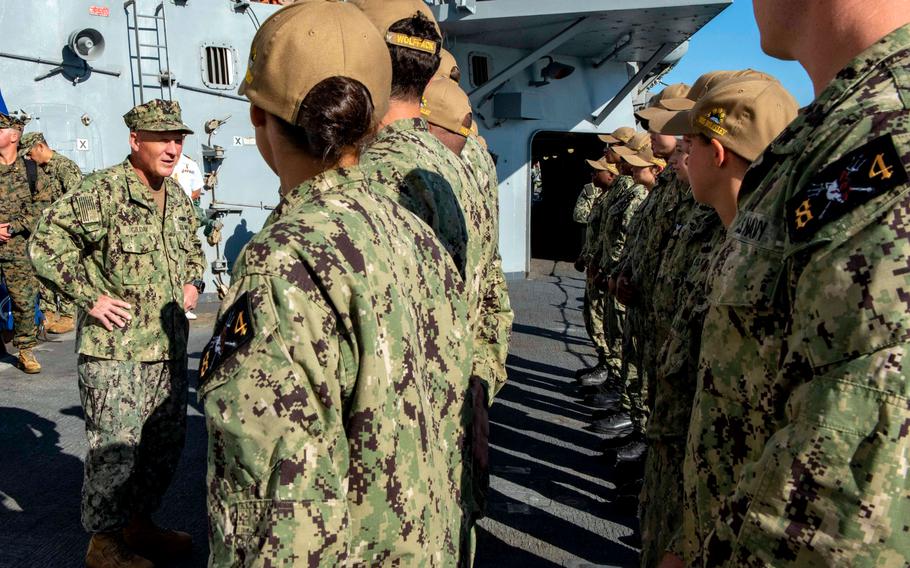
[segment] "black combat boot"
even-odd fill
[[[621,462],[632,463],[643,461],[647,451],[647,445],[644,440],[639,438],[625,445],[617,450],[616,455],[617,465]]]
[[[612,413],[616,412],[621,408],[622,390],[617,386],[612,384],[599,387],[596,392],[585,397],[583,403],[587,406]]]
[[[611,439],[625,437],[634,432],[634,426],[629,414],[625,412],[620,412],[591,423],[591,430],[598,433],[606,435],[606,439]]]
[[[614,377],[614,374],[610,368],[605,365],[601,369],[594,372],[583,375],[578,380],[579,384],[583,387],[598,386],[603,385],[609,381]]]

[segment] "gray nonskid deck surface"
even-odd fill
[[[583,329],[580,302],[584,283],[577,273],[560,264],[553,275],[509,283],[516,318],[509,360],[509,381],[491,410],[492,487],[487,517],[480,522],[476,567],[599,566],[636,566],[634,514],[611,505],[615,479],[598,452],[599,438],[583,429],[591,411],[577,402],[573,370],[593,361],[593,351]],[[30,377],[11,367],[12,356],[0,361],[0,567],[82,567],[87,538],[78,519],[85,439],[76,378],[72,333],[39,347],[37,353],[45,371]],[[164,525],[191,532],[196,543],[194,556],[176,567],[204,567],[207,555],[204,491],[206,434],[204,422],[191,388],[187,442],[177,476],[156,519]],[[209,336],[216,306],[210,303],[199,310],[201,318],[191,327],[190,368],[197,369],[199,354]]]

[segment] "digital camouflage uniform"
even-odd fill
[[[585,239],[580,256],[586,266],[585,277],[585,290],[583,315],[587,333],[594,344],[599,360],[606,361],[609,357],[603,322],[605,292],[595,285],[594,281],[596,268],[601,250],[600,244],[602,235],[600,229],[609,201],[614,194],[615,185],[608,190],[603,191],[593,204],[587,222],[585,234]]]
[[[73,161],[55,151],[49,161],[45,164],[37,166],[47,175],[48,182],[51,187],[49,193],[51,197],[48,205],[54,202],[65,193],[78,189],[82,182],[83,177],[79,166]],[[72,303],[63,296],[53,294],[42,282],[39,286],[42,302],[42,309],[45,313],[54,312],[61,316],[75,317],[75,309]]]
[[[577,223],[587,225],[592,212],[596,203],[603,194],[604,190],[592,183],[589,183],[584,186],[577,199],[573,212],[573,220]]]
[[[14,325],[13,345],[19,349],[29,349],[37,343],[37,331],[34,308],[38,289],[38,281],[27,257],[26,243],[34,228],[44,204],[49,202],[49,185],[46,175],[39,169],[37,173],[36,187],[33,195],[29,184],[24,159],[18,156],[14,163],[9,165],[0,164],[0,223],[10,223],[11,238],[5,243],[0,243],[0,267],[5,277],[12,302]]]
[[[448,156],[452,152],[429,132],[426,120],[422,118],[400,119],[381,129],[373,142],[362,155],[360,164],[375,190],[403,205],[430,226],[452,257],[464,277],[468,242],[466,222],[458,200],[463,189],[455,187],[459,176]]]
[[[30,258],[40,278],[52,289],[70,298],[80,310],[76,346],[80,389],[89,447],[85,463],[82,514],[83,526],[90,532],[108,531],[124,527],[132,514],[148,515],[157,508],[177,465],[184,442],[187,397],[186,356],[188,326],[183,307],[183,285],[203,276],[204,261],[191,202],[173,179],[165,178],[166,208],[163,220],[149,191],[128,161],[88,176],[79,189],[68,193],[47,209],[28,245]],[[109,331],[87,313],[101,294],[127,301],[132,319],[125,327]]]
[[[597,262],[598,273],[608,275],[612,273],[621,257],[629,235],[630,222],[648,195],[647,189],[639,184],[635,184],[630,176],[620,176],[617,182],[607,194],[608,201],[604,203],[603,218],[601,222],[599,245],[600,251],[591,261]],[[608,358],[607,363],[613,377],[622,377],[623,369],[625,363],[622,354],[623,329],[626,324],[625,317],[625,308],[612,296],[604,294],[603,322]]]
[[[646,422],[647,412],[648,388],[654,379],[656,363],[656,351],[665,336],[669,321],[661,322],[656,321],[654,309],[656,278],[667,243],[677,219],[677,210],[688,189],[688,185],[679,181],[672,169],[666,169],[659,175],[657,183],[637,212],[630,225],[628,244],[612,272],[615,276],[626,274],[637,293],[632,303],[625,307],[626,313],[623,341],[623,358],[626,363],[635,367],[638,373],[628,376],[626,391],[632,403],[630,413],[635,424],[640,427]]]
[[[646,432],[648,447],[641,500],[640,522],[642,542],[641,564],[642,568],[657,566],[667,549],[681,556],[681,552],[674,539],[679,533],[682,523],[682,468],[687,433],[697,378],[698,357],[706,304],[705,281],[711,259],[725,232],[720,218],[712,207],[695,203],[690,191],[683,198],[656,281],[655,305],[659,318],[666,318],[671,322],[667,336],[657,355],[657,374],[649,389],[651,411]]]
[[[905,566],[910,563],[908,463],[910,452],[910,384],[904,358],[910,355],[910,310],[907,305],[910,204],[910,26],[904,26],[872,45],[844,68],[756,162],[744,180],[739,199],[739,212],[711,270],[710,306],[704,328],[700,369],[685,462],[686,520],[691,562],[708,566]]]
[[[456,566],[465,527],[461,507],[465,428],[470,419],[467,387],[471,364],[471,348],[462,278],[432,231],[405,208],[370,189],[362,171],[330,170],[291,190],[238,258],[214,335],[202,356],[200,387],[209,433],[208,502],[212,566],[279,566],[283,565],[336,566]]]
[[[477,193],[469,192],[460,196],[468,231],[468,249],[479,248],[474,265],[474,279],[465,283],[469,285],[468,300],[473,320],[474,354],[472,374],[487,383],[490,402],[504,385],[507,379],[506,363],[511,327],[514,317],[510,302],[499,249],[499,184],[495,166],[490,155],[473,136],[469,136],[461,156],[474,183],[469,186],[477,188]]]

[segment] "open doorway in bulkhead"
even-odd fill
[[[577,258],[583,242],[585,226],[573,221],[573,212],[577,198],[585,185],[591,181],[592,170],[585,161],[603,158],[604,143],[594,134],[543,131],[536,134],[532,140],[531,209],[531,259],[558,262],[574,262]]]

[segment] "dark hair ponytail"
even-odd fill
[[[321,81],[307,94],[300,108],[294,125],[281,121],[286,138],[294,145],[308,154],[318,158],[327,163],[335,163],[340,159],[344,149],[353,147],[359,151],[370,139],[375,132],[374,106],[369,92],[363,84],[356,80],[345,77],[336,76]]]

